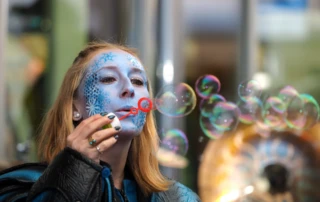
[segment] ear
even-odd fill
[[[73,103],[72,109],[73,107],[72,112],[73,121],[78,121],[82,119],[83,115],[80,110],[79,106],[75,100]]]

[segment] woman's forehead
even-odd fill
[[[92,73],[97,71],[106,66],[111,65],[117,66],[119,65],[123,66],[124,65],[130,67],[138,68],[139,69],[144,70],[144,69],[139,59],[133,55],[125,51],[117,49],[111,49],[109,50],[105,50],[100,52],[95,55],[89,63],[88,69],[88,73],[90,72]]]

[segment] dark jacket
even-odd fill
[[[65,148],[52,162],[49,166],[39,163],[29,163],[16,166],[0,172],[0,201],[20,201],[51,201],[72,202],[79,201],[83,202],[87,201],[93,202],[98,201],[116,202],[120,201],[141,202],[147,201],[156,202],[160,201],[167,202],[195,202],[200,200],[196,194],[191,190],[178,182],[174,182],[168,190],[163,192],[154,193],[150,196],[146,197],[143,195],[133,177],[127,174],[123,182],[123,190],[118,190],[113,186],[112,171],[109,165],[105,163],[98,165],[78,152],[69,148]]]

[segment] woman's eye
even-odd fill
[[[134,78],[132,79],[131,80],[132,84],[139,86],[143,86],[144,84],[144,82],[143,81],[139,79]]]
[[[112,83],[117,80],[113,77],[105,77],[101,79],[100,78],[100,82],[110,84],[108,83]]]

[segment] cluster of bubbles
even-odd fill
[[[259,84],[256,80],[249,80],[241,83],[238,87],[239,100],[235,103],[227,101],[223,96],[219,94],[220,86],[220,81],[214,75],[204,75],[197,80],[196,85],[196,91],[198,96],[202,98],[200,105],[200,110],[201,114],[200,119],[200,125],[205,135],[212,139],[217,139],[227,131],[231,131],[235,129],[239,122],[246,124],[256,123],[259,127],[259,128],[271,130],[285,130],[289,129],[298,130],[304,130],[310,128],[317,123],[319,116],[319,106],[316,100],[309,94],[301,94],[293,86],[286,86],[279,91],[278,95],[270,96],[263,100],[261,94],[262,90]]]
[[[319,106],[317,102],[311,95],[307,94],[300,94],[296,89],[291,86],[286,86],[280,90],[277,96],[272,96],[267,99],[261,111],[261,115],[263,120],[265,124],[272,128],[279,130],[283,130],[289,128],[296,130],[303,130],[308,129],[315,125],[318,120],[319,116]]]
[[[227,131],[235,130],[240,122],[244,124],[256,124],[261,128],[272,130],[285,130],[289,129],[298,130],[304,130],[312,127],[319,120],[319,106],[317,102],[311,95],[300,93],[291,86],[286,86],[279,91],[277,95],[267,97],[266,99],[262,99],[262,91],[259,83],[255,80],[250,80],[242,82],[238,87],[238,102],[232,102],[225,99],[220,93],[221,83],[217,77],[213,75],[203,75],[196,80],[195,87],[195,91],[188,84],[184,83],[173,84],[164,86],[156,95],[154,101],[154,108],[167,117],[179,118],[188,115],[195,109],[197,102],[197,95],[200,99],[199,107],[200,113],[200,126],[204,134],[211,139],[218,139]],[[161,148],[172,153],[182,156],[186,154],[188,147],[188,140],[185,134],[181,130],[175,129],[162,133]]]
[[[199,107],[200,111],[200,126],[202,130],[206,136],[212,139],[216,139],[222,136],[226,130],[227,131],[234,130],[237,126],[239,121],[240,111],[236,104],[228,101],[219,93],[221,88],[221,83],[218,78],[212,75],[205,75],[197,79],[195,87],[197,94],[201,99]]]

